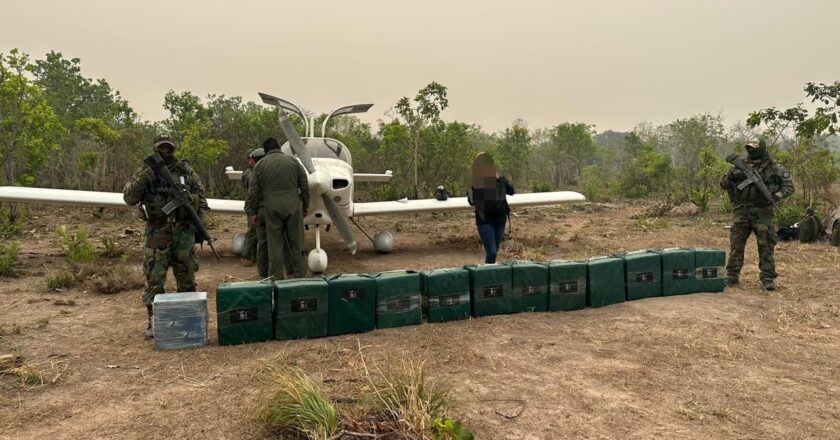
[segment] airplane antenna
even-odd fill
[[[358,104],[340,108],[335,110],[327,116],[324,120],[322,124],[321,131],[321,137],[326,137],[326,130],[327,124],[330,118],[334,116],[356,113],[363,113],[367,111],[374,104]]]

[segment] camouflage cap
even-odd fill
[[[174,148],[178,147],[177,146],[171,136],[167,133],[162,133],[157,135],[154,139],[154,147],[156,148],[160,146],[160,145],[169,144]]]
[[[251,153],[251,157],[258,161],[259,160],[265,156],[265,152],[263,148],[256,148],[258,149],[254,149]]]
[[[758,148],[760,143],[761,142],[757,139],[750,139],[745,145],[746,148]]]

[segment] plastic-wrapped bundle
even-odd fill
[[[620,256],[623,258],[626,278],[626,300],[636,300],[651,297],[662,296],[662,267],[660,255],[654,252],[646,250],[640,250],[626,253]]]
[[[549,270],[547,265],[535,262],[514,260],[504,263],[512,268],[511,277],[512,277],[511,290],[513,301],[513,309],[517,312],[528,312],[543,311],[547,310],[548,304],[548,286]]]
[[[625,277],[623,259],[609,256],[601,256],[588,259],[588,282],[587,305],[594,308],[619,303],[625,301]]]
[[[366,332],[375,329],[376,307],[376,282],[373,276],[362,274],[343,274],[333,276],[328,279],[329,290],[328,325],[328,335],[332,336],[341,334]]]
[[[724,251],[719,249],[699,248],[695,248],[695,279],[697,291],[702,292],[722,292],[725,288],[725,273],[726,255]]]
[[[664,296],[692,293],[697,292],[697,287],[695,277],[695,251],[692,249],[678,248],[669,248],[658,251],[661,256],[662,264],[662,291]]]
[[[554,260],[549,263],[549,310],[555,311],[562,310],[574,310],[581,309],[586,307],[587,280],[587,263],[578,261],[558,260]]]
[[[413,271],[391,271],[381,273],[376,276],[377,306],[377,328],[386,328],[420,324],[422,320],[422,313],[420,287],[420,277],[418,273]]]
[[[467,270],[459,268],[450,268],[448,269],[439,269],[421,272],[421,290],[423,294],[424,309],[429,322],[442,322],[469,318],[471,311],[469,274]]]
[[[464,268],[470,272],[472,311],[474,317],[515,313],[511,291],[512,279],[512,270],[510,266],[498,264],[485,264],[481,265],[469,265]]]
[[[225,283],[219,284],[216,291],[216,308],[218,339],[219,345],[225,345],[267,341],[273,339],[273,287],[270,282],[246,281],[245,282]]]
[[[156,295],[153,303],[154,315],[154,339],[156,349],[161,350],[199,347],[207,345],[207,301],[206,292],[180,292],[182,293],[162,294]]]

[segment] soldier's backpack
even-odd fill
[[[798,236],[798,228],[794,226],[780,226],[777,231],[777,236],[780,241],[789,241],[796,240]]]
[[[829,240],[831,244],[836,246],[840,246],[840,220],[836,220],[833,225],[830,236]]]
[[[822,227],[814,215],[806,215],[798,224],[799,233],[798,234],[799,241],[803,243],[810,243],[818,241],[822,235]]]

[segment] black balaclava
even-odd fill
[[[762,160],[766,157],[767,153],[767,147],[765,142],[763,140],[759,141],[759,142],[757,147],[753,148],[748,148],[747,152],[749,160],[758,161]]]

